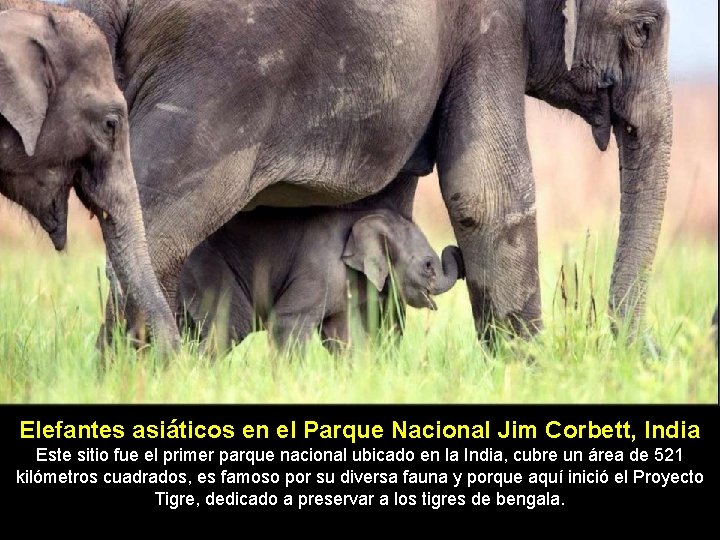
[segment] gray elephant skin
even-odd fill
[[[75,0],[70,2],[91,16],[105,32],[130,112],[132,154],[152,261],[171,306],[176,307],[179,275],[186,257],[196,246],[240,211],[261,205],[279,207],[350,204],[369,197],[386,197],[388,206],[407,214],[416,179],[437,168],[441,190],[466,266],[468,288],[477,331],[485,338],[492,319],[526,335],[542,328],[534,181],[525,127],[525,94],[579,115],[589,124],[598,149],[605,150],[613,132],[619,147],[621,201],[619,235],[609,295],[611,313],[637,330],[643,315],[646,283],[654,258],[664,209],[672,126],[671,101],[667,70],[668,14],[664,0],[460,0],[346,1],[134,0]]]
[[[25,208],[49,235],[56,249],[63,250],[66,244],[69,191],[74,188],[82,201],[100,220],[108,256],[118,276],[120,286],[131,293],[146,316],[160,347],[175,349],[179,344],[179,332],[153,271],[147,247],[139,199],[131,162],[126,101],[115,80],[111,56],[104,36],[88,17],[78,12],[33,1],[0,1],[0,193]]]
[[[282,347],[303,343],[319,328],[324,344],[333,352],[350,344],[351,312],[358,317],[367,330],[380,323],[367,318],[395,308],[404,309],[404,303],[417,308],[438,309],[432,297],[447,292],[464,273],[459,249],[450,245],[443,250],[442,261],[431,247],[422,231],[411,221],[390,210],[346,210],[314,208],[292,209],[259,208],[250,212],[239,213],[192,252],[180,274],[180,301],[205,339],[213,323],[224,326],[216,335],[238,343],[255,329],[269,327],[276,343]],[[399,298],[390,294],[391,280],[395,285]],[[221,349],[227,349],[228,342],[220,344]]]

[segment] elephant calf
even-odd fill
[[[359,309],[362,320],[366,321],[370,309],[368,291],[370,284],[377,290],[380,302],[389,305],[391,269],[400,298],[412,307],[436,309],[432,296],[447,292],[464,273],[463,259],[457,246],[448,246],[442,252],[442,262],[417,226],[397,213],[386,210],[357,210],[322,208],[275,209],[259,208],[249,212],[241,212],[194,250],[186,262],[181,274],[179,292],[188,322],[198,324],[202,338],[207,338],[211,323],[216,323],[221,331],[228,330],[227,337],[238,343],[251,332],[255,321],[267,326],[275,342],[282,347],[296,341],[302,343],[319,327],[325,346],[331,350],[349,342],[350,298]]]

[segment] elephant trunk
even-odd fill
[[[441,256],[443,271],[443,275],[437,277],[434,285],[429,292],[433,295],[440,295],[450,290],[455,284],[458,279],[464,279],[464,266],[461,254],[459,248],[452,246],[448,246],[444,248]]]
[[[624,120],[614,122],[614,129],[619,149],[621,198],[621,214],[618,239],[610,290],[610,308],[617,318],[616,322],[626,323],[630,338],[634,338],[641,326],[644,311],[646,284],[654,259],[664,211],[670,155],[672,131],[672,113],[669,87],[666,80],[663,87],[650,98],[650,92],[643,92],[643,104],[623,116],[638,119],[631,123]]]
[[[139,198],[129,153],[129,142],[125,134],[123,149],[116,151],[106,164],[99,166],[90,171],[92,186],[82,185],[78,191],[84,201],[98,216],[109,259],[122,291],[128,301],[132,301],[139,311],[139,318],[135,321],[136,327],[128,330],[143,337],[145,317],[153,337],[162,354],[178,350],[180,341],[176,322],[154,272],[148,250]]]

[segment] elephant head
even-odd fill
[[[619,235],[610,293],[610,308],[620,316],[629,317],[632,329],[636,329],[644,309],[645,284],[654,257],[663,215],[671,145],[672,125],[671,95],[667,70],[667,50],[669,17],[664,0],[563,0],[555,3],[557,10],[550,14],[540,15],[530,31],[533,54],[526,92],[555,106],[573,111],[589,124],[596,144],[602,152],[607,148],[610,136],[613,131],[619,148],[621,203]],[[558,31],[547,32],[550,25]]]
[[[130,155],[127,104],[115,81],[112,61],[106,40],[97,27],[84,15],[64,8],[23,2],[25,8],[0,11],[0,78],[0,192],[29,211],[48,233],[57,249],[65,247],[69,191],[74,188],[82,202],[99,218],[108,254],[122,287],[137,300],[161,344],[175,346],[180,342],[173,317],[154,274],[148,253],[141,210]]]
[[[451,289],[458,279],[464,278],[464,268],[460,250],[454,246],[448,246],[443,251],[441,260],[429,244],[425,236],[415,224],[398,215],[372,214],[355,221],[341,257],[346,265],[363,273],[379,292],[384,290],[392,267],[402,299],[412,307],[421,308],[438,309],[432,296],[442,294]]]

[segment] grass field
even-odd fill
[[[499,353],[493,356],[475,341],[466,289],[462,284],[440,299],[438,312],[411,310],[405,339],[397,349],[383,343],[361,348],[347,358],[332,358],[315,339],[303,359],[280,357],[268,344],[266,333],[256,333],[224,358],[212,362],[198,354],[192,342],[167,368],[157,364],[151,351],[139,356],[130,348],[121,347],[107,371],[100,370],[94,342],[102,310],[97,275],[103,264],[102,252],[91,243],[72,257],[54,257],[18,249],[0,261],[0,399],[4,402],[602,402],[718,402],[718,364],[708,325],[716,294],[716,250],[709,246],[676,246],[662,253],[651,287],[648,321],[662,354],[658,359],[639,346],[630,347],[612,337],[605,311],[607,277],[612,245],[608,234],[600,238],[591,235],[588,243],[581,237],[563,253],[548,253],[541,258],[546,330],[533,342],[501,342]],[[561,287],[560,266],[564,263],[566,281]],[[575,293],[575,264],[578,270],[579,294]],[[597,306],[594,318],[591,297]]]
[[[385,344],[358,348],[350,357],[334,359],[314,340],[303,359],[279,357],[270,347],[265,333],[257,333],[215,363],[197,353],[195,344],[187,343],[181,356],[164,367],[155,362],[152,351],[139,354],[123,346],[104,372],[94,345],[107,286],[103,277],[104,254],[96,226],[74,200],[68,253],[59,255],[21,213],[0,201],[0,402],[297,402],[322,403],[371,402],[434,403],[471,402],[634,403],[663,402],[718,403],[718,360],[708,324],[717,300],[717,86],[675,89],[675,130],[667,212],[648,299],[647,322],[661,352],[659,357],[647,352],[642,343],[632,346],[612,337],[606,307],[617,220],[617,156],[614,147],[601,155],[593,146],[588,126],[530,102],[528,131],[538,189],[538,218],[540,233],[540,261],[545,331],[531,342],[502,341],[495,356],[477,344],[464,282],[438,300],[438,312],[410,310],[405,338],[397,349]],[[416,219],[438,250],[453,239],[433,177],[422,181],[416,204]]]

